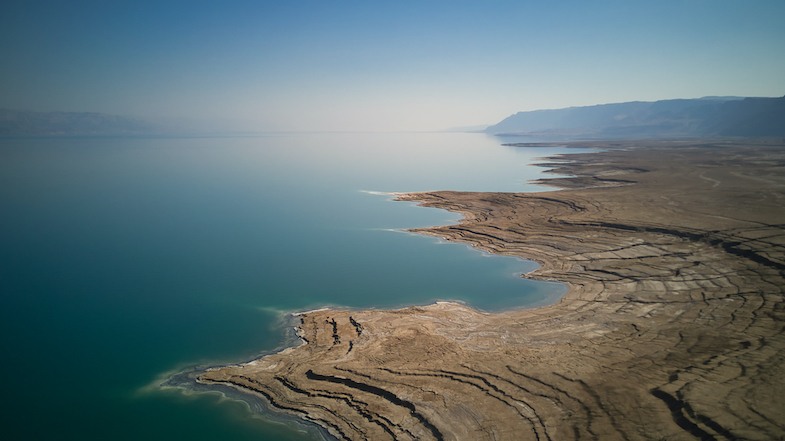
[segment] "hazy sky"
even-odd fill
[[[242,120],[250,130],[424,130],[492,123],[518,111],[634,100],[650,100],[711,95],[785,96],[785,0],[520,1],[217,1],[69,1],[5,0],[0,11],[0,107],[32,110],[95,111],[150,118],[181,117],[215,120]]]

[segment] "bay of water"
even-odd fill
[[[282,317],[288,312],[332,305],[382,308],[456,299],[486,310],[550,303],[564,291],[561,285],[521,280],[519,274],[533,269],[535,264],[509,257],[488,256],[466,246],[401,232],[403,228],[456,222],[458,215],[395,201],[377,192],[437,190],[543,191],[526,181],[541,176],[542,169],[530,165],[539,157],[566,151],[559,148],[520,148],[501,146],[505,140],[480,134],[444,133],[386,134],[328,134],[323,133],[216,138],[39,138],[0,140],[0,331],[4,408],[1,416],[3,439],[156,440],[297,440],[311,437],[294,426],[262,417],[252,418],[245,405],[209,394],[187,395],[154,387],[167,373],[197,364],[243,361],[282,343]]]

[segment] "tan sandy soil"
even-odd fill
[[[568,190],[531,194],[434,192],[403,195],[399,198],[463,213],[466,218],[457,225],[416,230],[450,240],[467,242],[488,251],[534,259],[542,267],[529,277],[567,282],[569,290],[559,303],[548,307],[489,314],[450,302],[395,310],[325,310],[301,315],[298,331],[305,344],[243,365],[213,369],[202,374],[199,381],[224,383],[266,397],[275,406],[322,425],[338,438],[419,440],[722,439],[772,440],[785,438],[785,304],[782,297],[785,284],[785,146],[774,143],[692,142],[597,144],[610,149],[601,153],[580,153],[553,166],[576,177],[550,182]]]

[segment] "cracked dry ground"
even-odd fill
[[[783,439],[785,435],[785,307],[784,298],[785,146],[758,144],[659,143],[613,146],[605,152],[575,154],[558,168],[576,177],[551,181],[568,190],[533,194],[437,192],[404,195],[400,198],[464,213],[465,219],[457,225],[425,229],[418,232],[473,244],[485,250],[534,259],[543,266],[530,276],[567,282],[570,290],[557,305],[489,314],[449,302],[390,311],[325,310],[300,315],[299,333],[306,344],[243,365],[223,367],[202,374],[200,381],[222,383],[265,396],[274,406],[320,424],[338,438],[379,440],[390,439],[485,440],[658,439]]]

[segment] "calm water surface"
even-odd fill
[[[535,268],[532,263],[506,257],[490,257],[465,246],[400,232],[402,228],[455,222],[457,215],[391,200],[378,192],[436,190],[543,191],[526,183],[543,171],[530,165],[537,157],[566,150],[502,147],[504,140],[479,134],[303,134],[240,138],[0,139],[0,329],[5,407],[2,417],[4,439],[155,440],[296,440],[311,437],[290,424],[250,417],[246,405],[214,396],[163,392],[153,386],[167,373],[196,364],[240,361],[279,346],[282,338],[282,317],[286,312],[324,306],[391,307],[453,298],[489,310],[550,302],[563,291],[560,285],[520,280],[518,274]]]

